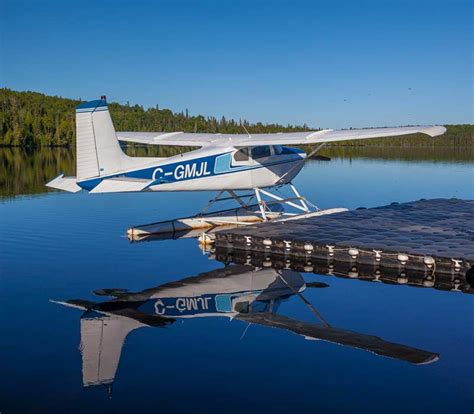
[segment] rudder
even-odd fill
[[[100,99],[84,103],[80,105],[76,108],[76,145],[77,179],[78,182],[93,178],[97,178],[115,173],[123,170],[131,166],[129,158],[121,149],[115,133],[115,129],[109,112],[105,96]]]

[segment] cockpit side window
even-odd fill
[[[271,153],[270,146],[258,146],[256,147],[252,147],[252,152],[251,150],[252,158],[255,159],[262,158],[271,156]]]
[[[235,311],[239,313],[249,313],[250,307],[250,303],[247,301],[243,302],[237,302],[235,305]]]
[[[234,153],[234,160],[240,162],[249,160],[249,148],[243,148]]]

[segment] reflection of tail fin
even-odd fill
[[[101,306],[94,302],[78,299],[73,299],[65,302],[51,300],[51,302],[86,311],[81,318],[81,340],[80,349],[82,357],[83,386],[104,385],[110,385],[114,382],[115,375],[120,359],[122,347],[126,337],[132,331],[136,329],[147,325],[129,317],[111,314],[105,314],[99,311],[95,311],[94,307]]]
[[[157,315],[144,313],[135,309],[141,302],[124,302],[114,301],[98,303],[80,299],[74,299],[66,301],[50,301],[61,305],[85,311],[81,318],[81,340],[80,349],[82,356],[82,363],[83,383],[85,387],[97,385],[106,385],[110,392],[120,360],[121,352],[125,339],[130,332],[141,327],[154,326],[165,326],[174,322],[173,318],[163,318]],[[125,292],[121,289],[105,289],[98,291],[103,294]]]
[[[115,129],[110,115],[105,97],[100,98],[102,99],[83,103],[76,108],[76,122],[77,180],[79,181],[102,176],[120,171],[130,167],[132,162],[128,156],[122,152],[116,136]]]
[[[104,385],[108,385],[113,383],[120,358],[123,344],[127,335],[132,331],[145,325],[135,320],[117,315],[106,316],[93,311],[85,313],[81,319],[81,347],[83,370],[83,386]]]

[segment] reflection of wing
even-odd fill
[[[440,126],[377,128],[344,130],[328,130],[286,133],[254,134],[252,136],[244,134],[218,134],[174,132],[170,133],[162,132],[117,132],[117,138],[122,141],[132,142],[155,145],[194,146],[198,147],[212,145],[218,146],[223,145],[238,147],[247,146],[270,145],[299,145],[352,140],[400,136],[421,133],[434,137],[445,133],[447,128]]]
[[[388,342],[378,337],[358,333],[346,330],[309,323],[292,319],[279,315],[271,313],[252,313],[248,314],[240,314],[235,318],[255,324],[276,328],[288,330],[303,336],[308,339],[317,339],[365,350],[376,354],[401,360],[416,364],[425,364],[433,362],[439,359],[438,354],[399,344]]]

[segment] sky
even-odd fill
[[[203,115],[266,122],[306,124],[313,127],[336,128],[430,124],[474,123],[473,50],[473,1],[452,0],[370,1],[226,1],[140,1],[0,0],[0,86],[18,90],[31,90],[53,95],[90,100],[106,94],[109,101],[154,106]]]

